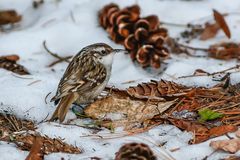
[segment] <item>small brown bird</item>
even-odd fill
[[[59,119],[60,122],[63,122],[70,106],[74,102],[78,104],[86,104],[92,102],[103,90],[107,84],[110,78],[113,59],[113,55],[117,52],[122,51],[121,49],[114,49],[108,45],[103,43],[97,43],[85,47],[75,56],[74,56],[72,60],[68,66],[58,86],[57,92],[55,96],[50,100],[56,102],[60,101],[57,107],[50,120],[53,121]]]

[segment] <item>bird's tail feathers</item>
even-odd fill
[[[77,96],[76,93],[72,93],[70,94],[65,96],[61,98],[61,99],[55,111],[49,121],[53,121],[59,119],[60,122],[63,122],[65,118],[69,108],[74,101],[76,101]]]

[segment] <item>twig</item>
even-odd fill
[[[52,63],[48,66],[50,67],[58,63],[63,62],[61,61],[68,62],[69,64],[70,60],[69,59],[73,56],[62,57],[57,54],[58,53],[52,53],[54,52],[50,51],[46,45],[46,41],[44,39],[43,44],[44,49],[49,53],[49,54],[58,59],[58,61]]]
[[[30,86],[36,83],[41,82],[41,80],[38,80],[34,81],[28,84],[27,86]]]
[[[138,80],[130,80],[126,81],[121,83],[121,84],[125,84],[134,83]]]
[[[56,61],[55,61],[48,65],[48,67],[51,67],[57,64],[58,63],[60,63],[65,60],[60,60],[60,59]],[[69,59],[73,57],[72,56],[69,56],[65,57],[65,59]]]
[[[44,119],[38,123],[38,125],[44,122],[45,122],[46,118],[47,119],[49,115],[49,112]]]
[[[232,137],[227,133],[224,135],[231,140],[231,139],[235,139]]]
[[[7,117],[8,116],[3,114],[4,118],[10,123],[14,130],[14,131],[18,131],[18,129],[16,125]]]
[[[164,147],[160,147],[160,148],[159,150],[159,145],[152,141],[142,136],[136,136],[138,135],[134,136],[138,138],[142,141],[143,140],[148,142],[155,146],[156,147],[157,147],[155,151],[159,152],[158,153],[157,155],[158,157],[159,159],[160,157],[167,160],[176,160],[172,155],[168,153]]]
[[[218,112],[224,110],[228,109],[229,110],[231,108],[233,108],[239,105],[240,105],[240,103],[236,103],[238,104],[234,104],[220,109],[215,109],[214,111]]]
[[[47,97],[53,92],[49,92],[45,97],[45,104],[47,104]]]
[[[211,156],[219,150],[214,150],[214,151],[209,154],[210,155],[205,156],[202,160],[206,160]]]
[[[46,45],[46,41],[44,39],[43,44],[43,46],[46,51],[51,55],[56,58],[60,60],[62,60],[66,62],[71,62],[69,60],[64,57],[59,56],[57,53],[52,53],[54,52],[50,51]]]
[[[211,73],[210,73],[206,75],[192,75],[182,76],[178,77],[178,79],[185,78],[193,77],[204,76],[213,76],[219,74],[223,74],[227,72],[228,74],[227,70],[228,71],[235,69],[240,69],[240,65],[235,65],[237,66],[231,67],[229,68],[224,70]]]
[[[20,76],[14,73],[11,73],[11,75],[13,75],[15,77],[23,79],[34,79],[31,77]]]
[[[76,23],[76,21],[73,11],[71,9],[70,14],[70,16],[73,22]]]
[[[45,27],[51,23],[57,20],[56,19],[55,17],[54,19],[52,19],[48,20],[41,25],[41,27]]]
[[[10,118],[17,129],[17,131],[19,131],[23,128],[20,128],[17,120],[15,116],[10,116]]]
[[[173,51],[174,53],[174,50],[177,50],[177,53],[184,53],[192,57],[209,57],[206,55],[193,55],[192,52],[191,54],[189,50],[194,51],[202,51],[207,52],[210,50],[207,48],[201,48],[189,46],[178,42],[176,39],[170,38],[169,39],[170,47]]]
[[[203,21],[205,19],[211,19],[207,21],[206,22],[206,23],[212,20],[213,20],[213,18],[212,14],[210,15],[209,15],[202,17],[199,18],[194,20],[195,21]],[[222,14],[224,17],[234,15],[240,15],[240,12],[225,12],[227,13],[222,13]]]
[[[175,23],[162,21],[161,20],[160,24],[172,26],[181,27],[188,27],[190,23],[184,24]],[[225,17],[226,16],[235,15],[239,15],[240,13],[240,12],[229,12],[227,13],[226,13],[221,14]],[[213,18],[212,14],[210,15],[209,15],[202,17],[196,20],[199,21],[200,21],[206,18],[209,19],[207,18],[211,18],[211,20],[206,21],[208,22],[212,20],[213,20]]]
[[[161,24],[166,25],[180,27],[188,27],[188,25],[186,24],[181,24],[169,22],[167,22],[163,21],[165,22],[161,21],[160,24],[163,25]]]
[[[101,128],[97,127],[91,127],[86,125],[82,125],[67,123],[61,123],[64,125],[68,125],[80,127],[93,130],[99,131],[103,130]]]
[[[201,48],[189,46],[176,42],[178,46],[179,45],[181,47],[188,49],[190,49],[195,51],[199,50],[197,51],[202,51],[207,52],[210,50],[207,48]]]

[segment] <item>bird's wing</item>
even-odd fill
[[[79,93],[83,92],[83,93],[94,88],[104,82],[105,78],[106,80],[107,72],[105,66],[101,64],[94,61],[93,57],[86,56],[82,56],[81,61],[80,58],[76,56],[73,59],[70,63],[65,72],[58,86],[58,90],[57,91],[56,96],[53,97],[51,101],[54,101],[59,99],[74,92],[79,92]]]

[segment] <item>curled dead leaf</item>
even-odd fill
[[[197,69],[195,70],[193,75],[198,76],[207,76],[211,74],[201,69]]]
[[[219,12],[217,10],[213,10],[213,12],[215,20],[223,31],[224,31],[225,35],[229,38],[231,38],[231,33],[229,28],[225,20],[223,15]]]

